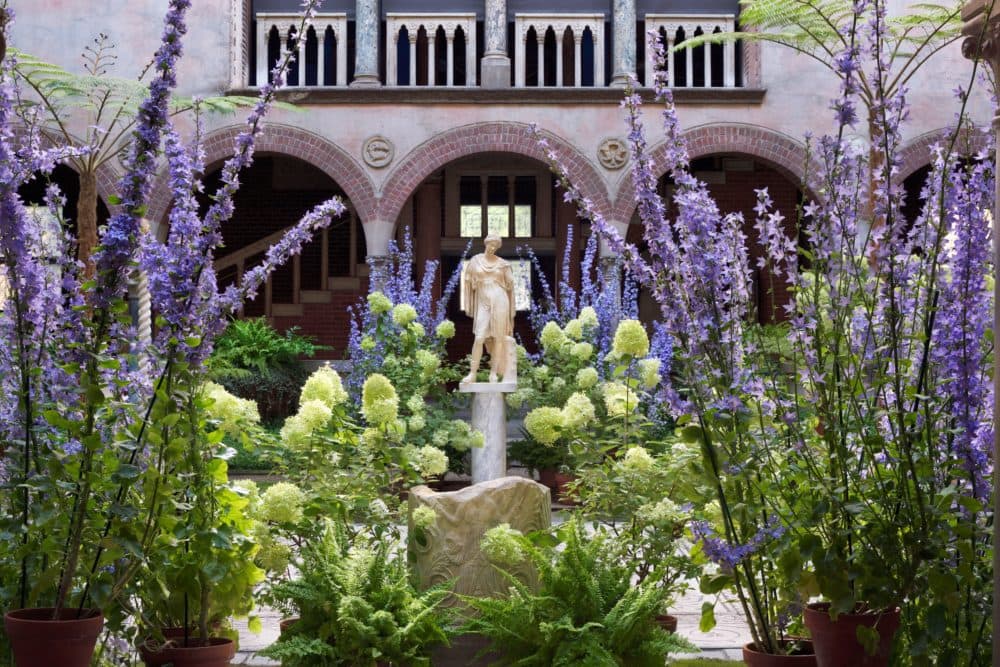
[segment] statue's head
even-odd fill
[[[502,238],[498,235],[494,233],[490,233],[485,237],[484,242],[485,247],[489,251],[495,252],[501,247],[502,243]]]

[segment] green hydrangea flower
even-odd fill
[[[423,411],[425,407],[425,401],[422,395],[414,394],[409,397],[406,402],[406,406],[410,412],[415,414]]]
[[[578,370],[576,377],[576,382],[579,387],[583,389],[589,389],[597,385],[599,378],[597,370],[592,367],[588,367]]]
[[[315,371],[304,383],[300,396],[300,403],[312,400],[319,400],[331,409],[347,401],[348,395],[342,384],[341,378],[337,372],[328,365],[324,365]]]
[[[534,372],[536,378],[542,380],[546,380],[549,376],[549,370],[548,366],[543,364],[537,367]]]
[[[383,375],[377,373],[369,376],[364,383],[362,391],[362,414],[369,423],[378,426],[383,425],[387,426],[396,421],[398,414],[398,397],[395,389],[390,380]]]
[[[420,322],[414,321],[407,326],[407,330],[416,338],[421,338],[425,336],[426,332],[423,326]]]
[[[573,345],[571,349],[571,353],[573,357],[581,361],[587,361],[592,357],[594,349],[592,344],[585,342],[580,342]]]
[[[566,387],[566,381],[561,377],[557,376],[551,380],[551,389],[554,391],[559,391]]]
[[[652,470],[655,466],[655,461],[646,449],[640,446],[635,446],[628,449],[622,457],[620,461],[621,467],[630,472],[635,473],[646,473]]]
[[[205,409],[209,417],[219,422],[219,428],[231,435],[238,435],[247,426],[259,424],[260,417],[257,405],[255,401],[240,398],[232,394],[220,385],[212,382],[206,382],[203,388],[204,395],[213,402]]]
[[[278,482],[267,489],[261,496],[260,513],[262,519],[269,522],[285,524],[297,524],[303,517],[304,505],[306,501],[306,495],[300,488],[290,482]]]
[[[427,530],[433,527],[437,519],[437,514],[433,509],[427,506],[421,506],[414,509],[411,516],[414,527],[418,529]]]
[[[415,359],[420,368],[424,377],[430,377],[436,372],[440,365],[440,360],[438,356],[429,350],[420,349],[415,352]]]
[[[612,346],[616,354],[635,358],[647,356],[649,349],[649,340],[645,328],[638,320],[623,320],[619,324],[615,333]]]
[[[594,421],[596,414],[595,408],[593,404],[587,396],[581,392],[576,392],[568,398],[563,408],[562,413],[563,421],[567,428],[580,429]]]
[[[417,318],[417,314],[416,309],[410,304],[406,303],[402,303],[394,306],[392,310],[392,316],[394,323],[401,327],[405,327]]]
[[[440,448],[447,446],[450,441],[450,435],[446,430],[440,429],[435,431],[431,437],[431,442],[436,446]]]
[[[374,291],[368,295],[367,300],[370,310],[373,314],[378,315],[389,312],[392,308],[392,302],[380,291]]]
[[[657,526],[672,527],[685,523],[689,517],[689,513],[669,498],[665,497],[655,503],[650,503],[640,506],[637,511],[637,518],[644,523]]]
[[[660,380],[661,360],[658,358],[648,358],[638,361],[638,368],[640,380],[645,388],[649,389],[653,389],[659,384]]]
[[[332,418],[332,411],[325,403],[319,400],[314,399],[308,400],[301,404],[297,415],[308,429],[312,433],[327,426]]]
[[[557,323],[553,321],[549,321],[543,328],[539,338],[542,346],[545,351],[549,351],[557,349],[565,342],[565,336],[562,330]]]
[[[366,336],[361,339],[360,348],[364,351],[371,351],[375,349],[376,343],[374,339],[369,336]]]
[[[550,445],[556,442],[560,437],[562,428],[564,427],[562,411],[557,408],[544,406],[535,409],[527,414],[524,420],[524,427],[536,441],[544,445]]]
[[[638,402],[637,397],[626,385],[620,382],[605,382],[601,388],[606,410],[610,417],[624,417],[626,414],[635,410]]]
[[[313,434],[313,430],[298,414],[290,417],[286,420],[280,432],[280,436],[283,443],[288,447],[294,450],[302,450],[308,447],[311,438]]]
[[[573,319],[568,322],[564,328],[565,335],[569,338],[577,341],[581,340],[584,334],[584,329],[582,321],[579,319]]]
[[[255,531],[253,536],[258,548],[255,557],[256,562],[264,571],[277,572],[284,572],[289,565],[292,557],[292,552],[290,546],[276,539],[265,531]]]
[[[426,424],[425,418],[421,414],[417,414],[410,417],[407,423],[407,428],[409,432],[417,433],[421,431],[425,428]]]
[[[450,320],[445,319],[438,324],[435,331],[435,335],[439,338],[446,340],[451,339],[455,334],[455,324]]]
[[[584,327],[589,328],[596,328],[599,324],[598,316],[594,308],[590,306],[585,306],[580,312],[578,318]]]
[[[436,447],[430,445],[426,445],[417,450],[413,463],[420,471],[423,476],[428,477],[438,477],[447,472],[448,466],[448,458],[446,453]]]
[[[527,556],[522,542],[523,534],[519,531],[510,527],[509,523],[503,523],[486,531],[480,543],[481,550],[487,559],[492,563],[501,567],[514,567],[524,562]]]

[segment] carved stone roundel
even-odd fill
[[[597,152],[599,161],[604,168],[611,170],[618,170],[626,165],[628,158],[628,148],[626,144],[623,140],[616,138],[606,138],[600,144]]]
[[[394,156],[394,146],[389,140],[382,136],[378,135],[374,135],[365,140],[362,149],[363,158],[368,165],[374,168],[381,168],[390,164]]]

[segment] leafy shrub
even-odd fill
[[[217,341],[209,363],[211,378],[238,396],[256,400],[264,420],[269,421],[286,416],[295,410],[298,393],[308,374],[300,359],[312,357],[325,346],[316,345],[310,337],[299,335],[295,326],[281,334],[263,318],[232,321]]]

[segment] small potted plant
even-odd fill
[[[256,403],[233,396],[212,382],[189,394],[191,405],[181,412],[185,417],[172,423],[161,435],[186,444],[182,468],[175,472],[184,483],[175,490],[174,505],[178,512],[161,518],[162,533],[140,579],[141,629],[147,635],[138,648],[143,661],[149,666],[174,665],[226,666],[235,653],[235,633],[225,627],[232,616],[248,616],[254,608],[253,588],[263,580],[264,573],[252,562],[257,546],[251,538],[250,498],[245,491],[228,483],[226,461],[235,451],[226,445],[226,438],[246,438],[259,421]]]
[[[605,536],[587,534],[581,521],[574,517],[553,534],[545,532],[526,536],[503,524],[486,532],[482,545],[484,554],[509,579],[511,588],[508,596],[484,598],[462,597],[469,609],[463,631],[487,636],[503,664],[573,665],[580,664],[620,665],[660,667],[669,653],[697,651],[695,647],[677,635],[669,633],[655,621],[666,592],[649,580],[633,586],[631,568],[621,563]]]

